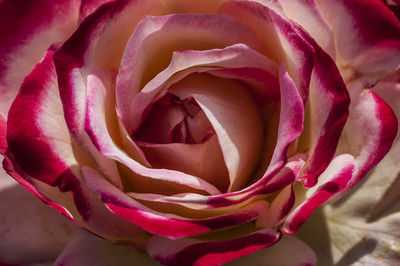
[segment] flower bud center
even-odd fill
[[[215,134],[214,130],[199,105],[193,98],[182,99],[169,92],[149,106],[145,113],[144,118],[138,130],[134,135],[135,140],[151,143],[163,144],[174,143],[182,143],[191,144],[202,143]]]

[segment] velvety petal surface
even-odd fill
[[[260,69],[269,73],[274,76],[278,76],[278,69],[277,64],[263,55],[257,52],[246,45],[238,43],[221,49],[213,49],[201,51],[197,50],[193,50],[177,51],[173,53],[169,66],[159,73],[151,81],[147,83],[141,91],[136,95],[131,104],[130,116],[130,122],[125,127],[136,130],[140,123],[142,115],[146,108],[156,97],[160,97],[165,90],[175,83],[185,78],[190,74],[198,72],[208,72],[212,73],[222,69],[235,69],[249,67]]]

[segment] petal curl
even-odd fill
[[[307,190],[307,195],[311,195],[297,207],[294,210],[286,219],[281,231],[289,235],[295,233],[300,226],[302,224],[308,219],[315,210],[329,199],[345,189],[353,175],[355,168],[354,158],[348,154],[344,154],[335,158],[321,176],[316,187],[308,191]]]
[[[396,136],[398,128],[398,120],[390,106],[371,89],[364,89],[364,84],[361,80],[350,83],[350,94],[352,101],[350,107],[350,115],[347,123],[344,128],[343,135],[340,140],[337,153],[348,153],[354,156],[356,160],[356,171],[343,194],[359,182],[371,168],[375,166],[385,155],[390,149]],[[354,138],[354,132],[358,133],[357,138]]]

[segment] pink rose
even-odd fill
[[[274,245],[285,234],[293,234],[320,205],[339,198],[362,179],[389,151],[397,132],[397,119],[390,106],[371,89],[380,81],[394,75],[400,63],[400,23],[383,2],[376,0],[272,0],[237,1],[229,0],[177,1],[173,0],[49,1],[4,0],[0,4],[0,17],[2,29],[0,71],[0,152],[5,158],[3,164],[5,171],[36,196],[86,230],[108,241],[145,252],[164,265],[219,265]],[[315,264],[315,256],[310,252],[280,259],[289,266],[295,263]],[[301,241],[285,236],[281,249],[295,246],[307,249]],[[74,259],[63,254],[55,264],[62,265]]]

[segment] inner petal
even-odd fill
[[[243,43],[257,51],[261,51],[261,45],[258,38],[250,28],[226,15],[218,14],[199,15],[193,14],[178,14],[158,17],[148,17],[139,24],[127,44],[121,63],[117,80],[116,89],[116,94],[117,108],[121,118],[130,133],[134,126],[130,118],[130,103],[143,86],[169,65],[172,55],[174,51],[195,50],[204,50],[227,47],[227,46],[239,43]]]
[[[193,144],[203,142],[209,138],[214,132],[210,123],[198,104],[193,98],[184,99],[182,100],[178,97],[168,92],[165,95],[151,104],[144,113],[144,118],[137,132],[134,134],[133,139],[140,142],[163,144],[172,143],[184,143]]]
[[[200,106],[207,117],[216,133],[229,174],[230,184],[228,191],[234,191],[240,189],[250,178],[258,161],[261,150],[262,142],[263,128],[259,112],[255,103],[245,88],[237,81],[218,78],[205,73],[201,74],[193,74],[169,88],[171,92],[177,95],[182,99],[193,97]]]

